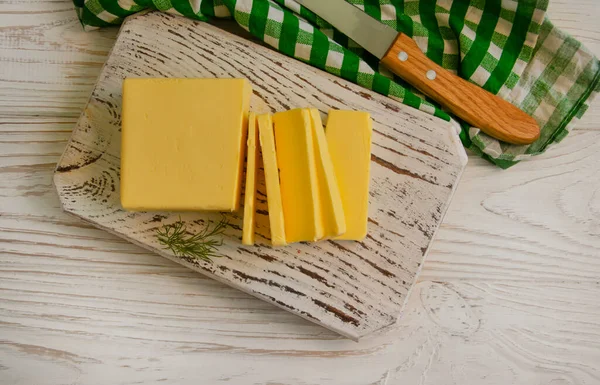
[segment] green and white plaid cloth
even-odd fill
[[[526,158],[543,152],[550,146],[562,140],[587,109],[591,101],[600,88],[600,63],[582,44],[557,28],[546,18],[547,0],[346,0],[370,15],[397,30],[412,36],[428,57],[447,69],[516,105],[535,118],[542,129],[540,139],[530,145],[512,145],[501,142],[448,114],[379,64],[377,59],[319,17],[293,0],[74,0],[80,20],[86,29],[118,24],[127,16],[145,9],[155,9],[200,20],[233,17],[242,27],[280,52],[446,120],[456,120],[462,128],[461,138],[465,147],[503,168],[507,168]]]

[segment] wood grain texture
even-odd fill
[[[515,144],[530,144],[539,138],[540,128],[534,118],[528,115],[517,107],[501,98],[488,92],[482,88],[459,77],[441,67],[427,57],[417,45],[415,41],[406,34],[400,33],[381,61],[386,67],[457,116],[475,127],[479,127],[485,133],[504,142]],[[433,78],[429,79],[427,74],[433,70]],[[400,59],[401,53],[407,56]]]
[[[54,179],[64,210],[180,263],[354,339],[360,338],[395,322],[415,281],[432,238],[439,225],[466,161],[466,156],[453,127],[448,123],[400,104],[206,24],[167,14],[156,12],[131,17],[124,25],[59,164]],[[218,251],[224,256],[209,262],[171,254],[158,244],[156,230],[180,217],[177,213],[133,213],[124,211],[120,205],[120,123],[122,79],[128,77],[245,77],[254,85],[250,109],[258,113],[273,112],[307,106],[316,107],[324,114],[330,109],[358,109],[370,112],[374,125],[369,230],[369,236],[362,242],[330,241],[277,248],[270,248],[266,200],[264,184],[259,182],[256,227],[258,247],[243,247],[241,243],[242,212],[231,214],[224,244]],[[219,219],[220,213],[180,214],[190,232],[195,232]]]
[[[600,218],[600,172],[600,101],[596,101],[573,132],[558,146],[544,155],[503,172],[475,156],[471,157],[400,321],[387,334],[356,343],[140,248],[63,212],[52,184],[52,172],[94,85],[117,29],[82,33],[68,1],[0,1],[0,119],[0,384],[121,384],[144,383],[183,384],[381,384],[600,384],[600,268],[598,261]],[[595,0],[551,0],[550,19],[600,55],[600,11]],[[7,109],[3,103],[10,98],[21,102]],[[63,90],[78,89],[79,97]]]

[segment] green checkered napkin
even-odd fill
[[[457,121],[462,127],[461,138],[465,147],[505,169],[528,157],[544,152],[549,146],[562,140],[585,111],[599,88],[600,62],[579,42],[557,28],[546,18],[547,0],[348,0],[352,4],[391,27],[412,36],[428,57],[449,70],[518,106],[536,119],[542,129],[540,139],[531,145],[512,145],[501,142],[448,114],[379,64],[377,59],[316,15],[292,0],[74,0],[80,20],[86,29],[120,24],[126,16],[149,8],[202,20],[217,17],[232,17],[246,30],[281,52],[443,119]]]

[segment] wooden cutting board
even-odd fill
[[[143,247],[355,340],[395,323],[415,282],[435,233],[442,219],[466,162],[466,155],[453,127],[448,123],[394,101],[210,25],[163,13],[154,12],[131,16],[122,27],[117,40],[55,172],[54,181],[64,210]],[[127,77],[173,77],[248,78],[253,85],[252,110],[261,113],[311,106],[319,109],[325,122],[328,109],[352,109],[370,111],[373,121],[372,172],[369,219],[369,236],[362,242],[340,242],[328,241],[277,248],[270,248],[266,200],[264,194],[259,194],[257,221],[257,245],[250,247],[241,245],[242,212],[227,214],[229,222],[221,252],[223,256],[210,262],[178,257],[163,249],[156,239],[156,231],[166,224],[182,219],[190,230],[197,231],[222,217],[216,213],[132,213],[121,210],[119,194],[121,99],[122,80]],[[264,191],[264,179],[258,189]]]

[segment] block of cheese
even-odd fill
[[[255,220],[256,186],[258,159],[258,151],[259,147],[258,140],[258,129],[256,123],[256,115],[250,111],[248,121],[247,157],[246,168],[246,175],[244,207],[243,228],[242,243],[246,245],[253,245],[255,240]]]
[[[277,153],[277,159],[280,175],[281,192],[285,225],[286,240],[288,243],[304,241],[315,241],[323,237],[323,225],[320,219],[320,202],[310,112],[306,109],[295,109],[290,111],[280,112],[273,115],[273,120]]]
[[[319,112],[316,108],[311,108],[309,111],[311,118],[311,122],[315,155],[321,210],[319,215],[323,228],[323,238],[331,238],[345,233],[346,227],[344,212],[340,193],[337,180],[329,152],[327,141]]]
[[[209,210],[232,211],[239,209],[241,183],[251,86],[246,79],[166,79],[132,78],[124,80],[123,87],[121,170],[121,203],[124,208],[130,210],[153,210],[184,211]]]
[[[257,117],[257,122],[259,130],[259,137],[264,169],[268,209],[271,237],[271,241],[274,246],[286,245],[286,238],[280,181],[277,156],[272,119],[270,114],[264,114]]]
[[[328,116],[326,128],[326,136],[330,154],[340,190],[346,223],[346,232],[336,239],[351,240],[362,240],[367,234],[371,146],[372,125],[370,116],[367,112],[330,110]]]

